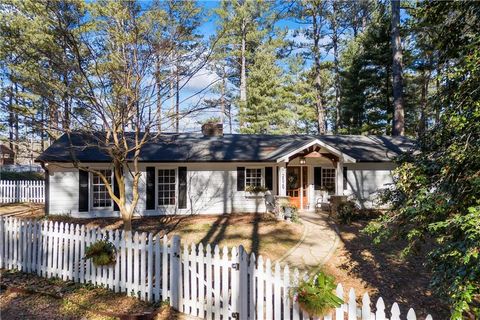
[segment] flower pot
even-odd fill
[[[293,213],[293,208],[286,207],[285,209],[284,207],[284,216],[286,219],[290,219],[292,217]]]

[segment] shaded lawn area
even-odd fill
[[[290,223],[276,220],[271,214],[259,213],[244,213],[240,214],[204,215],[161,216],[153,217],[134,218],[132,222],[133,231],[148,232],[162,236],[166,235],[170,237],[174,235],[179,235],[183,244],[199,243],[231,247],[243,245],[247,252],[253,252],[256,256],[261,255],[265,258],[269,258],[273,261],[281,257],[301,239],[303,232],[303,225],[295,223]],[[79,219],[66,216],[58,216],[50,215],[48,219],[55,221],[84,224],[88,227],[101,227],[109,230],[122,229],[124,224],[120,218],[105,218]],[[0,215],[6,215],[24,218],[44,218],[43,207],[31,204],[0,205]]]
[[[132,297],[128,297],[123,294],[116,294],[104,288],[96,288],[92,286],[77,284],[54,279],[45,279],[32,274],[27,274],[16,271],[1,270],[0,286],[3,288],[0,292],[0,307],[2,319],[18,320],[29,319],[42,320],[59,319],[93,319],[97,320],[118,319],[115,315],[149,314],[143,319],[172,320],[176,319],[181,320],[198,319],[178,313],[166,306],[144,302]],[[42,293],[33,293],[18,291],[18,288],[37,291]]]
[[[7,204],[0,204],[0,216],[11,216],[21,218],[40,218],[44,216],[44,205],[36,203],[9,203]]]
[[[354,287],[359,303],[364,292],[368,292],[372,302],[371,307],[375,306],[377,299],[381,296],[386,304],[386,310],[390,311],[393,302],[399,303],[401,314],[405,317],[410,307],[415,310],[417,317],[425,318],[426,314],[431,314],[434,319],[449,319],[448,306],[435,296],[429,288],[430,275],[424,266],[425,255],[421,254],[403,259],[401,255],[402,241],[398,240],[375,245],[370,237],[360,232],[367,224],[366,220],[347,225],[337,225],[339,231],[340,243],[334,255],[324,266],[325,270],[336,278],[343,286],[346,291]]]

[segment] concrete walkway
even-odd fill
[[[279,262],[287,264],[292,268],[296,268],[310,272],[324,264],[331,256],[334,252],[338,244],[339,240],[338,236],[333,227],[328,224],[328,214],[324,212],[319,213],[311,212],[299,212],[300,221],[304,224],[305,228],[304,234],[301,241],[281,258],[280,257]]]

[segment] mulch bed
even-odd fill
[[[341,242],[335,253],[325,266],[325,270],[334,276],[338,282],[343,284],[345,292],[354,287],[359,303],[364,292],[369,292],[373,308],[380,295],[384,300],[388,313],[394,301],[399,304],[402,315],[406,316],[409,308],[413,308],[417,316],[423,318],[430,313],[434,319],[445,319],[449,318],[448,306],[431,292],[429,287],[430,275],[424,264],[424,255],[420,254],[403,259],[400,254],[403,244],[401,240],[375,245],[370,237],[361,232],[368,222],[362,221],[346,225],[337,225]]]
[[[167,306],[161,306],[141,301],[123,294],[116,294],[106,289],[85,285],[77,284],[70,281],[65,282],[58,279],[45,279],[32,274],[2,270],[0,281],[0,303],[1,315],[3,319],[37,319],[41,320],[46,319],[135,319],[155,319],[159,320],[176,319],[194,319],[180,314]]]

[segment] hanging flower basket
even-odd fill
[[[332,310],[341,306],[343,302],[343,300],[337,297],[335,293],[336,285],[334,281],[334,278],[322,272],[318,272],[315,276],[310,277],[310,278],[299,283],[298,287],[293,288],[293,293],[294,299],[296,299],[301,309],[306,312],[311,316],[316,317],[322,317]]]
[[[96,266],[105,266],[115,264],[116,260],[116,249],[114,245],[110,242],[106,240],[100,240],[93,243],[86,248],[85,255],[85,259],[91,259],[93,264]]]

